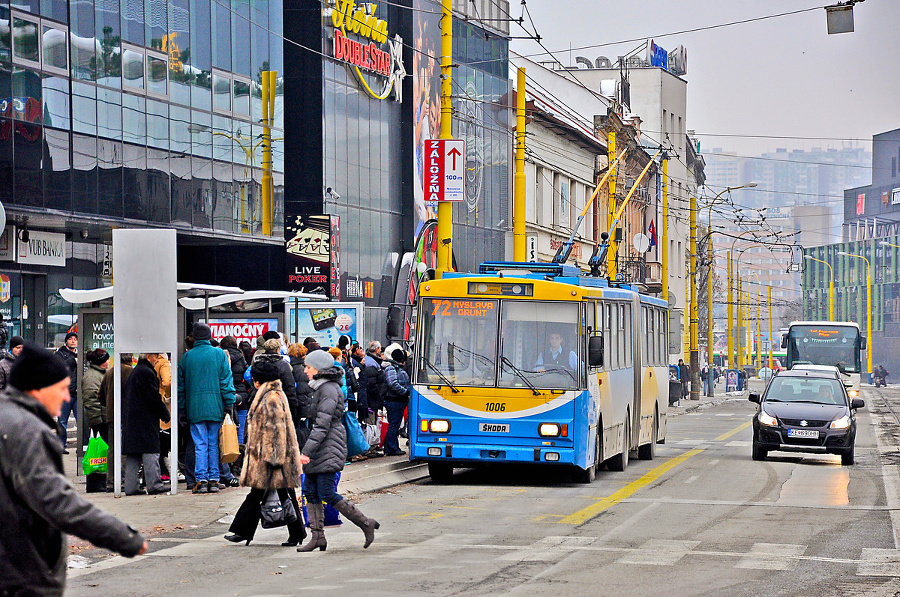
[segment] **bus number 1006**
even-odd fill
[[[485,407],[486,411],[491,412],[504,412],[506,409],[506,403],[496,403],[488,402]]]

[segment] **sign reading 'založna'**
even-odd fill
[[[426,201],[430,202],[453,201],[463,201],[465,197],[465,140],[438,140],[430,139],[426,141],[425,162],[425,181]]]

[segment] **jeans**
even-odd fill
[[[234,475],[231,471],[230,465],[226,463],[219,463],[219,476],[218,480],[227,483],[234,479]]]
[[[70,394],[70,401],[62,403],[61,413],[58,419],[59,424],[58,429],[58,434],[65,448],[67,441],[67,425],[70,414],[75,417],[76,422],[77,420],[77,394]]]
[[[220,468],[219,457],[219,430],[221,426],[221,422],[210,422],[191,423],[191,436],[194,442],[195,454],[195,478],[197,482],[204,481],[218,481]]]
[[[237,414],[238,422],[237,420],[238,430],[238,438],[240,444],[245,444],[245,436],[246,422],[249,410],[237,410]]]
[[[344,498],[336,492],[336,472],[329,473],[306,473],[302,487],[303,493],[309,503],[319,503],[324,502],[333,506]]]
[[[385,406],[387,410],[388,424],[388,428],[384,443],[384,451],[386,455],[399,454],[401,451],[399,445],[399,432],[406,406],[406,404],[400,402],[386,401]]]

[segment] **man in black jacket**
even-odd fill
[[[368,405],[368,409],[373,416],[370,416],[370,422],[375,423],[375,416],[384,405],[385,381],[383,367],[382,347],[380,341],[371,341],[368,346],[363,362],[366,381],[367,385],[366,392],[366,397]]]
[[[66,449],[67,437],[67,427],[70,414],[74,416],[77,422],[77,349],[78,337],[76,333],[72,332],[68,332],[65,336],[64,344],[54,353],[62,360],[68,371],[70,380],[69,389],[70,401],[63,405],[58,420],[59,422],[58,433],[63,445],[64,453],[68,453]]]
[[[144,553],[148,547],[144,538],[133,529],[80,497],[64,475],[61,446],[55,431],[62,405],[68,401],[69,376],[64,363],[39,346],[26,343],[10,374],[9,386],[0,396],[0,528],[0,595],[63,595],[65,587],[67,539],[64,533],[70,533],[129,558]]]
[[[142,463],[144,470],[144,478],[148,493],[152,495],[164,493],[170,490],[170,486],[163,483],[160,477],[159,459],[160,451],[159,420],[169,422],[170,416],[159,392],[159,380],[151,363],[145,353],[139,359],[123,389],[122,396],[122,452],[125,457],[126,472],[124,482],[126,495],[141,495],[145,492],[139,488],[138,473]]]

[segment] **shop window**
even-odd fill
[[[122,49],[122,69],[123,87],[129,90],[143,92],[145,89],[145,57],[143,48],[123,44]]]

